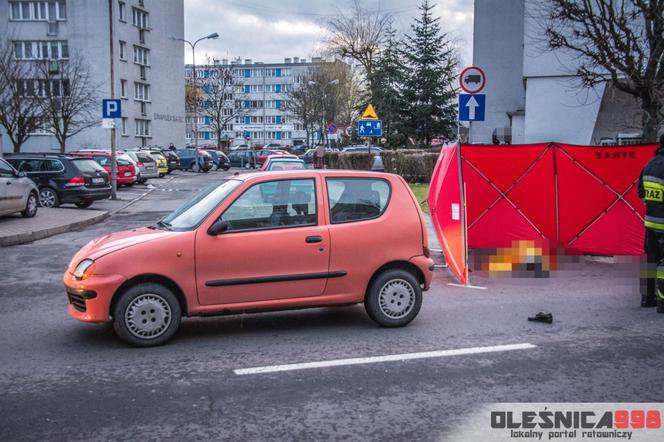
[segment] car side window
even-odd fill
[[[391,189],[389,184],[386,180],[369,178],[327,178],[326,182],[330,211],[330,220],[332,224],[351,222],[373,219],[382,215],[386,209],[389,202]]]
[[[228,222],[228,232],[269,229],[291,227],[311,226],[317,224],[317,212],[315,184],[313,179],[299,179],[297,180],[282,180],[259,183],[252,186],[233,202],[229,208],[222,214],[221,219]]]
[[[62,172],[64,169],[64,167],[60,160],[50,159],[49,160],[45,160],[44,168],[44,171],[51,172]]]
[[[12,167],[7,163],[3,160],[0,159],[0,177],[13,177],[14,175],[14,171]]]
[[[42,160],[36,159],[24,159],[26,160],[21,160],[17,168],[18,171],[27,173],[34,172],[38,172],[42,170]]]

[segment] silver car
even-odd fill
[[[32,180],[26,177],[24,173],[19,173],[4,159],[0,158],[0,215],[5,215],[20,212],[23,217],[30,218],[36,215],[38,207],[38,189]]]
[[[128,150],[129,151],[125,151],[126,155],[130,157],[133,162],[134,162],[140,173],[139,182],[143,183],[147,181],[147,179],[154,178],[159,178],[159,173],[157,169],[156,162],[152,156],[145,152]]]

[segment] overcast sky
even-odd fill
[[[350,8],[350,0],[184,0],[186,38],[191,41],[214,32],[219,33],[220,39],[202,41],[196,47],[196,56],[198,64],[204,62],[206,53],[210,57],[232,59],[236,57],[265,62],[283,62],[284,57],[304,57],[308,59],[320,49],[325,36],[324,23],[332,15]],[[436,5],[434,13],[441,18],[441,28],[457,42],[462,60],[462,65],[471,65],[472,55],[473,0],[432,0]],[[363,7],[372,10],[379,10],[393,14],[397,29],[407,33],[413,17],[418,15],[417,5],[420,0],[361,0]],[[191,63],[191,49],[187,45],[185,53],[186,62]]]

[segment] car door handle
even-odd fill
[[[322,237],[320,236],[307,236],[305,240],[306,243],[317,243],[322,242]]]

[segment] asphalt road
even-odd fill
[[[156,180],[154,189],[141,200],[121,210],[101,224],[29,244],[0,249],[0,441],[29,440],[427,440],[450,440],[484,404],[495,402],[635,402],[664,401],[664,314],[638,307],[638,291],[633,276],[615,264],[586,261],[549,279],[490,279],[475,275],[472,281],[488,290],[460,289],[445,285],[453,279],[443,270],[437,271],[418,318],[405,329],[382,329],[373,324],[360,306],[184,320],[177,338],[163,347],[135,350],[117,340],[110,326],[83,324],[68,317],[61,276],[73,253],[89,240],[104,233],[150,224],[202,187],[220,178],[222,173],[196,175],[185,173],[168,180]],[[236,375],[236,369],[286,364],[523,343],[535,346],[521,350],[326,367],[261,374]],[[554,324],[529,323],[526,317],[540,311],[553,312]]]

